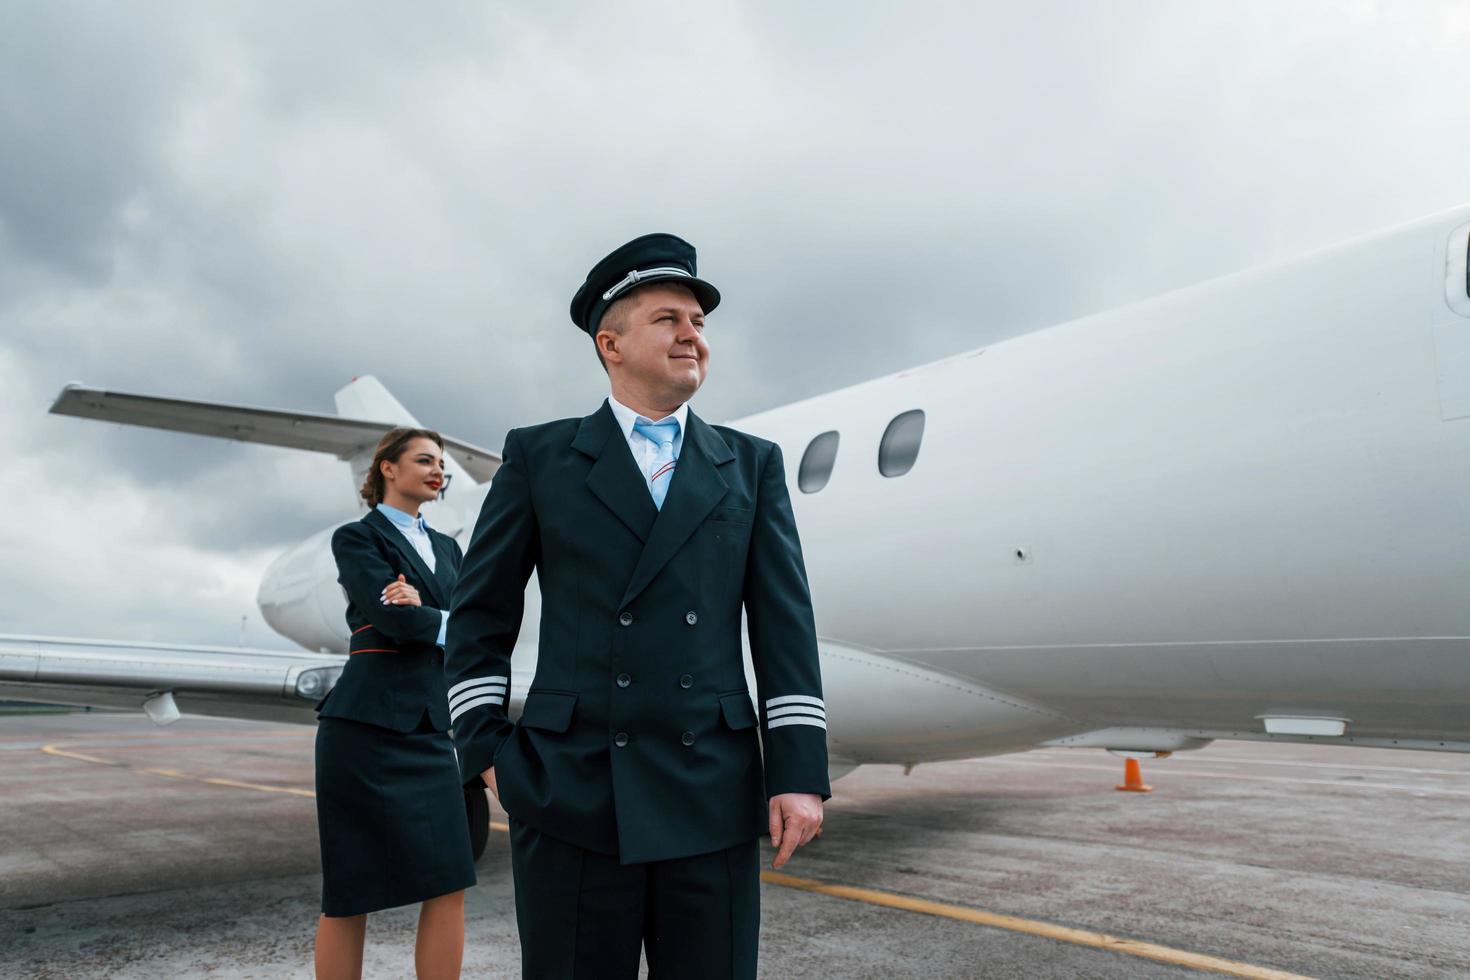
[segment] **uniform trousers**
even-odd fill
[[[755,980],[759,926],[759,847],[756,839],[723,850],[678,859],[623,865],[616,856],[585,850],[511,818],[510,835],[517,918],[522,950],[522,976],[528,980],[627,980],[638,977],[641,946],[649,963],[649,980]]]

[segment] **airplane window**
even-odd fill
[[[840,437],[838,431],[829,431],[820,434],[813,439],[804,453],[798,470],[798,488],[805,493],[814,493],[822,489],[828,482],[835,462]]]
[[[912,410],[896,416],[888,425],[881,440],[879,450],[879,472],[886,477],[902,476],[912,468],[917,458],[924,430],[925,416],[923,410]]]
[[[1465,224],[1456,229],[1450,236],[1446,258],[1445,297],[1452,310],[1464,317],[1470,317],[1470,224]]]

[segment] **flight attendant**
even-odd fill
[[[415,951],[416,974],[422,980],[459,977],[462,956],[464,890],[476,881],[459,771],[450,737],[443,655],[450,599],[462,556],[454,539],[430,528],[419,513],[421,505],[436,499],[444,483],[442,438],[430,430],[400,427],[390,430],[379,442],[361,494],[370,509],[365,516],[334,531],[331,546],[347,601],[346,620],[351,631],[350,656],[335,687],[319,705],[316,750],[317,810],[324,881],[315,953],[318,980],[361,977],[367,913],[422,902]]]

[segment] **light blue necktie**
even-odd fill
[[[634,423],[634,430],[657,446],[657,452],[645,475],[656,508],[661,510],[676,464],[673,452],[674,440],[680,428],[677,419],[670,417],[656,423],[640,421]]]

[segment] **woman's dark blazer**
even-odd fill
[[[437,560],[432,573],[409,541],[376,507],[359,520],[337,528],[330,542],[348,604],[346,618],[352,633],[349,659],[332,691],[318,705],[318,717],[346,718],[401,732],[416,730],[426,710],[435,730],[447,731],[450,723],[442,650],[436,642],[442,620],[441,609],[447,609],[463,555],[456,540],[431,528],[427,531]],[[419,593],[422,606],[384,605],[379,597],[383,589],[401,574]]]

